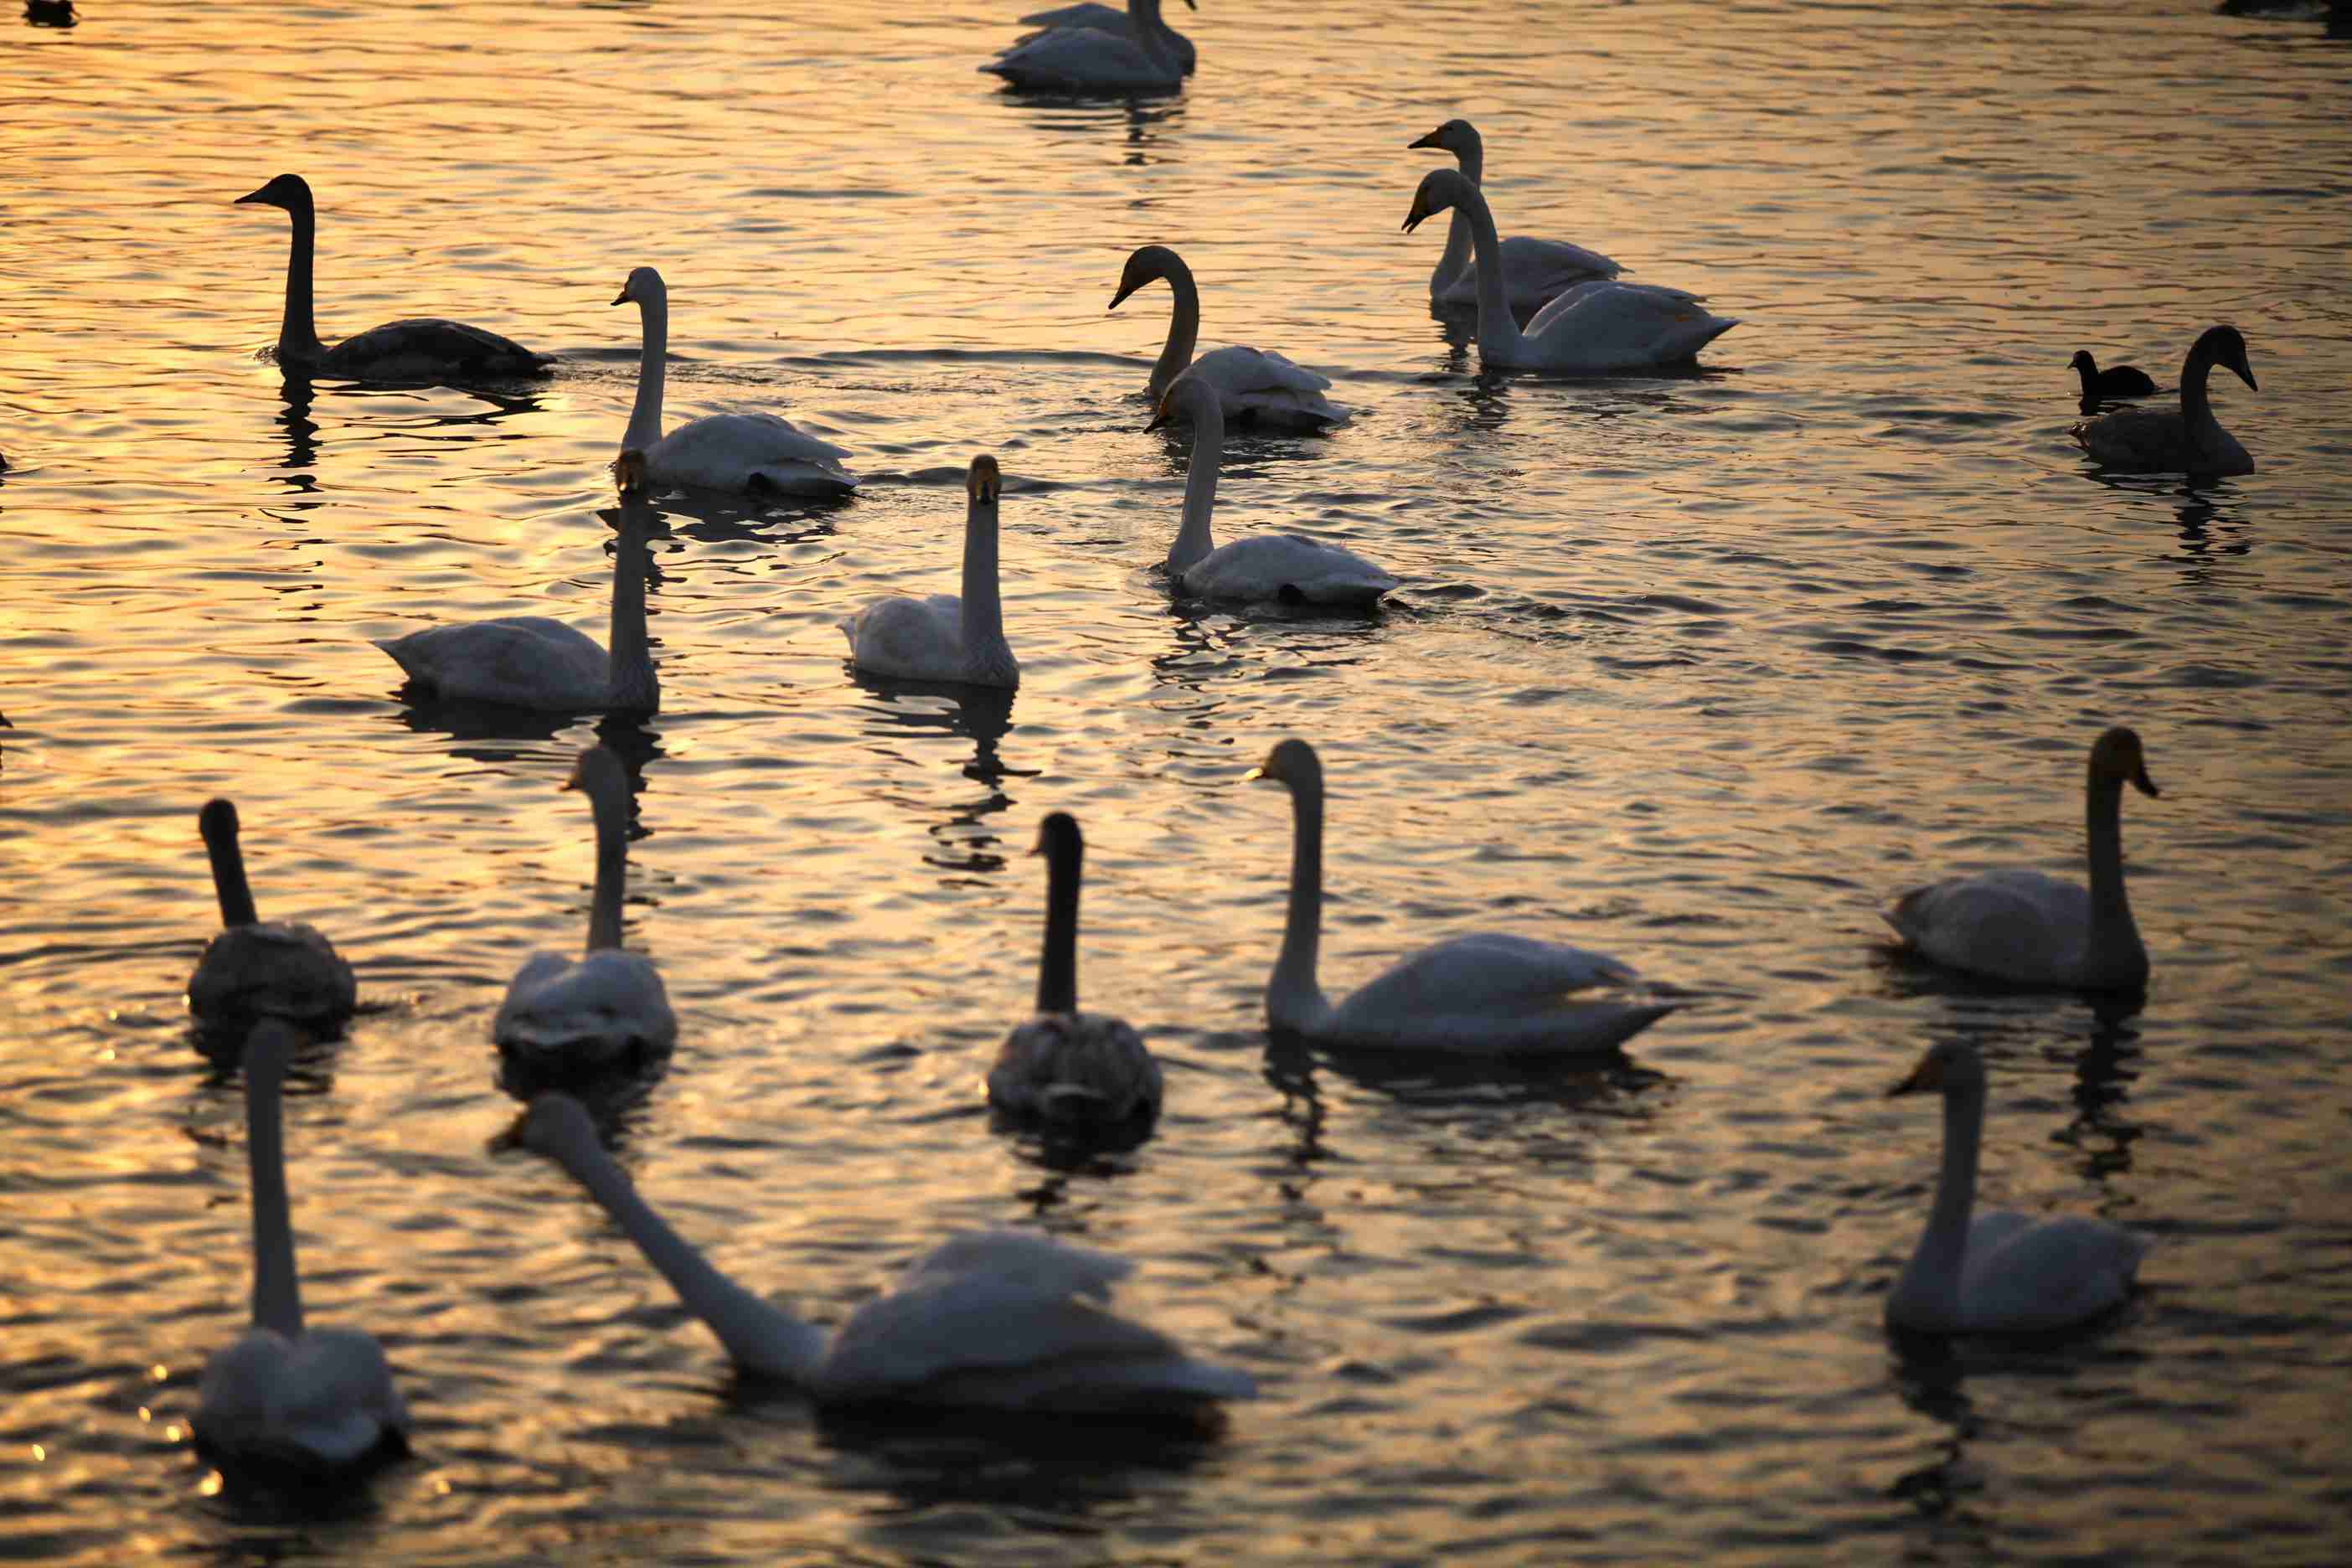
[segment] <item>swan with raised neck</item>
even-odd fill
[[[920,598],[898,595],[875,601],[837,622],[850,644],[852,664],[862,672],[888,677],[1012,689],[1019,686],[1020,668],[1004,636],[999,581],[999,509],[1003,478],[996,458],[983,453],[972,458],[967,472],[967,508],[961,566],[961,595]]]
[[[289,1017],[312,1028],[333,1028],[348,1019],[356,1007],[356,982],[352,969],[323,934],[305,922],[259,921],[242,855],[238,813],[231,801],[216,797],[199,811],[199,828],[208,857],[224,929],[208,942],[186,989],[190,1010],[203,1029],[240,1028],[259,1017]]]
[[[2219,421],[2211,408],[2209,387],[2210,371],[2217,364],[2231,370],[2251,389],[2258,390],[2242,335],[2234,326],[2216,325],[2201,333],[2188,353],[2180,375],[2179,409],[2124,409],[2074,426],[2072,436],[2101,467],[2118,472],[2181,472],[2198,475],[2231,476],[2254,472],[2255,463],[2246,449]]]
[[[1330,379],[1303,368],[1278,353],[1238,345],[1223,347],[1194,358],[1201,311],[1199,291],[1189,267],[1176,252],[1162,245],[1145,245],[1133,250],[1123,265],[1120,281],[1107,309],[1114,310],[1132,294],[1154,281],[1167,281],[1174,298],[1168,332],[1147,384],[1147,395],[1159,400],[1180,376],[1190,374],[1216,387],[1227,422],[1310,431],[1326,430],[1349,419],[1350,411],[1326,397]]]
[[[1531,313],[1578,282],[1615,278],[1623,268],[1609,258],[1571,244],[1513,235],[1499,241],[1506,303],[1515,314]],[[1475,302],[1473,230],[1466,210],[1457,205],[1450,219],[1445,247],[1430,280],[1432,301],[1447,305]],[[1453,153],[1463,175],[1475,185],[1483,185],[1484,141],[1471,122],[1456,117],[1408,144],[1410,149],[1433,148]]]

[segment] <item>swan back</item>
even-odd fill
[[[314,1026],[331,1026],[348,1018],[356,1006],[356,977],[322,932],[299,921],[262,922],[258,921],[241,852],[239,818],[232,802],[216,797],[200,810],[199,825],[210,861],[225,929],[208,942],[187,987],[190,1010],[205,1026],[240,1026],[260,1017],[289,1017]]]

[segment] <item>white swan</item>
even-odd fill
[[[1939,1089],[1943,1097],[1943,1156],[1933,1207],[1916,1248],[1887,1299],[1884,1313],[1889,1327],[1933,1333],[2032,1332],[2059,1329],[2099,1316],[2125,1301],[2151,1239],[2093,1216],[2067,1215],[2038,1220],[2009,1211],[1972,1213],[1987,1087],[1984,1068],[1973,1044],[1948,1040],[1932,1047],[1889,1096]]]
[[[600,745],[583,752],[563,788],[586,793],[592,807],[597,853],[585,955],[575,961],[550,952],[532,955],[517,973],[493,1022],[493,1038],[503,1055],[528,1072],[592,1072],[651,1053],[667,1052],[676,1041],[677,1025],[658,971],[650,958],[624,949],[622,913],[631,791],[625,765],[614,752]]]
[[[1188,267],[1175,251],[1160,245],[1147,245],[1131,252],[1108,308],[1114,310],[1134,292],[1154,280],[1166,279],[1175,299],[1169,331],[1148,383],[1148,394],[1156,400],[1187,370],[1218,388],[1227,421],[1307,430],[1322,430],[1349,418],[1349,411],[1323,395],[1331,380],[1299,366],[1279,353],[1240,346],[1224,347],[1193,359],[1200,321],[1200,296]]]
[[[1159,93],[1179,89],[1191,68],[1189,44],[1181,53],[1175,46],[1182,41],[1160,21],[1159,0],[1131,0],[1118,27],[1056,26],[1024,37],[992,60],[977,68],[982,73],[1000,75],[1015,89],[1067,94]]]
[[[1083,841],[1077,824],[1070,815],[1055,811],[1043,819],[1034,853],[1047,856],[1050,879],[1034,1016],[1009,1033],[986,1079],[989,1100],[1002,1110],[1061,1124],[1125,1125],[1158,1115],[1163,1094],[1162,1072],[1135,1029],[1121,1018],[1077,1010],[1076,984],[1076,935],[1082,874]]]
[[[2132,918],[2125,888],[2120,836],[2121,792],[2126,781],[2153,799],[2160,795],[2145,766],[2142,744],[2135,731],[2118,726],[2103,732],[2091,750],[2084,791],[2090,887],[2028,869],[2001,869],[1948,879],[1907,891],[1884,917],[1911,948],[1937,963],[2015,984],[2133,991],[2145,985],[2149,967],[2147,953]]]
[[[404,319],[371,329],[329,348],[319,340],[314,324],[312,268],[316,218],[312,193],[302,176],[284,173],[236,202],[272,205],[289,212],[293,225],[283,318],[276,352],[279,364],[289,371],[301,375],[371,380],[490,379],[545,374],[553,361],[498,334],[456,321],[427,318]]]
[[[1568,289],[1580,282],[1615,278],[1623,268],[1611,258],[1573,244],[1515,236],[1499,240],[1506,303],[1515,315],[1532,312]],[[1431,278],[1432,301],[1449,306],[1476,302],[1472,224],[1465,211],[1458,206],[1451,218],[1445,248]],[[1409,148],[1437,148],[1455,154],[1463,174],[1475,185],[1483,179],[1483,141],[1473,124],[1457,117],[1409,144]]]
[[[963,548],[961,595],[892,596],[875,601],[837,623],[849,641],[853,664],[862,671],[889,677],[1013,689],[1019,684],[1019,666],[1004,637],[999,588],[998,516],[1001,478],[996,459],[984,454],[971,459],[967,479],[968,503]]]
[[[1442,1052],[1468,1056],[1608,1052],[1674,1009],[1674,1005],[1583,998],[1580,992],[1633,984],[1637,978],[1627,966],[1602,954],[1510,935],[1480,932],[1433,944],[1397,963],[1336,1005],[1326,998],[1317,980],[1322,894],[1323,775],[1315,749],[1300,739],[1281,741],[1246,778],[1277,781],[1289,788],[1295,816],[1294,853],[1284,942],[1265,994],[1269,1026],[1339,1046]]]
[[[1158,429],[1179,421],[1190,422],[1194,433],[1180,530],[1163,563],[1172,585],[1200,597],[1252,602],[1276,602],[1368,609],[1398,585],[1398,579],[1369,560],[1341,547],[1301,534],[1255,534],[1217,546],[1213,542],[1212,523],[1223,438],[1223,398],[1215,386],[1189,373],[1176,379],[1147,429]]]
[[[224,929],[208,942],[186,989],[190,1009],[202,1026],[236,1026],[262,1016],[286,1017],[314,1026],[332,1026],[350,1017],[357,1004],[353,972],[321,932],[300,921],[259,922],[242,858],[237,812],[231,801],[215,798],[201,808],[198,826],[208,853]]]
[[[659,686],[648,643],[645,593],[649,563],[646,540],[657,521],[646,497],[645,465],[640,454],[629,450],[614,467],[620,499],[609,626],[610,653],[585,634],[551,617],[514,616],[421,630],[374,643],[398,665],[416,690],[442,700],[499,703],[545,711],[608,711],[647,714],[659,710]]]
[[[1478,347],[1483,365],[1597,374],[1664,367],[1690,362],[1704,345],[1738,323],[1736,320],[1713,316],[1688,292],[1654,285],[1596,281],[1575,286],[1557,297],[1520,330],[1506,304],[1495,220],[1478,186],[1454,169],[1428,173],[1418,188],[1403,226],[1409,232],[1434,213],[1451,208],[1467,215],[1473,232],[1478,299]]]
[[[251,1329],[206,1361],[193,1428],[203,1446],[228,1456],[311,1468],[345,1466],[404,1447],[409,1417],[380,1345],[360,1329],[305,1327],[285,1174],[280,1107],[282,1080],[299,1036],[281,1020],[265,1019],[253,1028],[244,1049],[254,1257]]]
[[[2087,453],[2105,468],[2126,472],[2179,472],[2206,475],[2238,475],[2254,472],[2255,462],[2241,443],[2221,425],[2211,409],[2208,387],[2210,370],[2217,363],[2231,370],[2252,389],[2257,389],[2242,336],[2235,327],[2221,325],[2207,329],[2190,348],[2180,374],[2179,409],[2126,409],[2074,426],[2072,434]]]
[[[1087,0],[1020,17],[1021,25],[1042,29],[1016,40],[1016,45],[1024,45],[1042,36],[1042,31],[1058,28],[1082,28],[1132,37],[1149,30],[1175,59],[1185,76],[1195,72],[1198,53],[1192,42],[1167,24],[1161,16],[1159,0],[1131,0],[1124,9]],[[1198,11],[1193,0],[1184,0],[1188,7]]]
[[[1076,1413],[1192,1415],[1220,1400],[1251,1397],[1255,1388],[1247,1373],[1192,1359],[1168,1336],[1115,1315],[1099,1304],[1131,1267],[1118,1258],[1021,1233],[960,1236],[915,1262],[892,1292],[866,1301],[832,1335],[757,1298],[727,1279],[655,1213],[600,1143],[586,1111],[569,1097],[550,1093],[536,1100],[514,1136],[519,1142],[558,1162],[618,1224],[745,1373],[790,1382],[824,1404],[893,1403]]]
[[[644,452],[649,475],[656,483],[738,492],[827,498],[850,494],[860,481],[840,464],[849,451],[803,432],[783,417],[768,413],[712,415],[690,421],[663,435],[662,426],[668,310],[666,284],[655,268],[634,268],[613,305],[634,301],[640,307],[643,342],[638,386],[622,447]]]

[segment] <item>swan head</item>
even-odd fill
[[[2096,374],[2097,369],[2094,356],[2086,350],[2078,350],[2069,362],[2068,368],[2090,374]]]
[[[236,846],[241,827],[238,815],[232,802],[225,798],[215,798],[209,801],[201,808],[199,816],[200,834],[207,846],[218,845]]]
[[[1433,131],[1408,144],[1409,149],[1432,148],[1448,152],[1461,158],[1483,153],[1483,144],[1478,133],[1468,121],[1457,118],[1444,123]]]
[[[2115,726],[2102,734],[2092,748],[2090,766],[2093,782],[2118,788],[2126,781],[2149,798],[2158,798],[2161,794],[2146,769],[2142,742],[2129,727]]]
[[[2192,348],[2191,359],[2200,358],[2229,368],[2251,389],[2259,390],[2248,359],[2245,342],[2239,330],[2231,325],[2218,325],[2205,330]]]
[[[1174,379],[1160,399],[1154,417],[1145,427],[1147,432],[1160,429],[1180,422],[1197,423],[1204,407],[1222,411],[1216,389],[1203,379],[1188,371]]]
[[[600,745],[583,751],[562,789],[566,791],[578,790],[590,795],[593,800],[616,789],[625,798],[628,787],[626,769],[617,755],[606,747]]]
[[[667,294],[665,282],[656,269],[649,266],[639,266],[630,272],[621,291],[611,303],[615,306],[633,301],[644,305],[666,303]]]
[[[312,208],[313,201],[310,187],[301,176],[289,173],[278,175],[256,191],[236,199],[236,205],[256,204],[271,205],[291,212]]]
[[[1244,782],[1270,781],[1283,783],[1296,792],[1319,792],[1323,782],[1318,755],[1309,742],[1295,738],[1286,738],[1275,745],[1261,763],[1244,775]]]
[[[1456,169],[1432,170],[1420,184],[1402,227],[1404,231],[1411,232],[1433,214],[1452,208],[1460,201],[1462,190],[1468,184],[1465,179]]]
[[[623,451],[612,465],[617,489],[624,495],[642,495],[647,488],[646,458],[642,449],[631,448]]]
[[[1078,826],[1072,816],[1064,812],[1053,812],[1041,820],[1036,839],[1030,853],[1034,856],[1044,856],[1055,864],[1076,858],[1083,853],[1083,840]]]
[[[968,498],[971,504],[978,506],[995,505],[1001,492],[1001,470],[997,461],[992,455],[982,454],[974,458],[969,466],[967,479]]]
[[[1962,1040],[1946,1040],[1932,1046],[1919,1059],[1910,1073],[1885,1091],[1888,1098],[1933,1091],[1949,1095],[1983,1092],[1986,1080],[1982,1060],[1974,1044]]]
[[[1189,269],[1173,250],[1160,245],[1146,245],[1132,251],[1123,268],[1120,282],[1107,309],[1114,310],[1132,294],[1152,281],[1182,274],[1189,275]]]
[[[491,1142],[493,1152],[519,1148],[560,1160],[562,1150],[596,1144],[600,1141],[592,1117],[579,1100],[562,1092],[546,1092],[536,1097],[506,1131]]]

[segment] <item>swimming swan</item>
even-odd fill
[[[1371,562],[1344,548],[1300,534],[1252,535],[1215,547],[1211,530],[1223,438],[1223,397],[1213,384],[1189,372],[1176,379],[1147,429],[1158,429],[1179,421],[1191,422],[1194,431],[1181,527],[1163,564],[1172,584],[1200,597],[1253,602],[1276,602],[1368,609],[1398,585],[1398,579]]]
[[[1091,26],[1057,26],[1025,37],[992,61],[976,68],[982,73],[1000,75],[1015,89],[1067,94],[1158,93],[1180,89],[1192,64],[1173,45],[1181,41],[1160,20],[1159,0],[1129,0],[1122,28],[1107,31]]]
[[[1200,297],[1190,268],[1171,248],[1150,244],[1131,252],[1108,308],[1115,310],[1127,298],[1153,280],[1166,279],[1175,299],[1164,347],[1152,369],[1147,390],[1152,399],[1162,397],[1177,377],[1189,370],[1218,388],[1226,421],[1307,430],[1321,430],[1347,420],[1350,412],[1322,395],[1331,380],[1300,367],[1279,353],[1238,345],[1218,349],[1193,360],[1200,319]]]
[[[1514,236],[1499,240],[1506,304],[1515,315],[1530,313],[1578,282],[1615,278],[1623,268],[1611,258],[1572,244]],[[1450,222],[1446,247],[1431,278],[1432,301],[1447,305],[1472,304],[1477,300],[1471,222],[1465,210],[1457,206]],[[1437,148],[1455,154],[1463,174],[1475,185],[1483,183],[1483,140],[1470,121],[1455,118],[1407,145],[1411,148]]]
[[[2157,392],[2155,383],[2142,371],[2132,365],[2117,365],[2101,369],[2089,350],[2080,350],[2073,357],[2068,366],[2078,373],[2081,382],[2081,399],[2085,405],[2105,399],[2147,395]]]
[[[1019,684],[1019,666],[1003,635],[999,584],[998,518],[1001,476],[996,459],[985,454],[973,458],[967,477],[968,503],[963,548],[961,595],[892,596],[875,601],[837,623],[850,642],[852,664],[864,672],[890,677],[1013,689]]]
[[[1889,1097],[1939,1089],[1943,1098],[1943,1156],[1933,1206],[1916,1249],[1887,1298],[1884,1313],[1889,1328],[1936,1333],[2048,1331],[2099,1316],[2126,1300],[2138,1266],[2153,1244],[2149,1238],[2093,1216],[2071,1215],[2037,1219],[2014,1212],[1972,1212],[1987,1089],[1985,1070],[1975,1046],[1963,1041],[1945,1041],[1927,1050],[1910,1075],[1888,1090]]]
[[[1062,1124],[1121,1125],[1157,1115],[1164,1094],[1161,1071],[1135,1029],[1121,1018],[1077,1010],[1076,980],[1076,937],[1082,872],[1083,841],[1077,824],[1070,815],[1055,811],[1043,820],[1034,852],[1048,858],[1049,887],[1034,1016],[1009,1033],[986,1079],[989,1100],[1005,1111]]]
[[[1576,994],[1599,987],[1630,985],[1637,977],[1617,960],[1575,948],[1509,935],[1480,932],[1433,944],[1405,958],[1336,1004],[1327,999],[1317,980],[1322,894],[1323,775],[1317,752],[1304,740],[1285,739],[1244,778],[1286,784],[1294,806],[1295,836],[1287,917],[1280,954],[1265,993],[1269,1026],[1338,1046],[1440,1052],[1466,1056],[1591,1053],[1612,1050],[1675,1007],[1578,997]]]
[[[2194,343],[2184,363],[2179,384],[2180,409],[2126,409],[2075,425],[2071,432],[2084,450],[2105,468],[2124,472],[2179,472],[2206,475],[2238,475],[2254,472],[2255,463],[2244,447],[2221,425],[2211,409],[2207,386],[2210,370],[2217,363],[2231,370],[2252,389],[2258,390],[2242,334],[2231,325],[2209,327]]]
[[[1090,0],[1020,17],[1021,25],[1041,29],[1016,40],[1016,46],[1028,44],[1053,28],[1081,28],[1133,37],[1145,30],[1150,31],[1188,76],[1195,71],[1198,55],[1192,42],[1162,19],[1158,0],[1133,0],[1123,9]],[[1194,0],[1184,0],[1188,7],[1197,10]]]
[[[563,788],[585,793],[592,807],[597,852],[585,955],[576,961],[551,952],[533,955],[517,973],[493,1022],[492,1037],[503,1055],[528,1072],[593,1072],[649,1052],[667,1052],[676,1041],[677,1025],[657,969],[648,957],[624,950],[622,917],[630,793],[625,767],[612,751],[600,745],[583,752]]]
[[[281,1117],[281,1083],[299,1037],[281,1020],[265,1019],[253,1027],[244,1050],[254,1259],[251,1329],[207,1360],[200,1382],[194,1433],[203,1447],[239,1458],[315,1468],[352,1465],[383,1451],[404,1449],[409,1416],[380,1345],[361,1329],[305,1327],[284,1164]]]
[[[1653,285],[1596,280],[1572,287],[1538,311],[1524,331],[1517,327],[1506,303],[1495,221],[1480,188],[1456,170],[1440,169],[1424,176],[1402,226],[1409,232],[1435,213],[1452,208],[1466,214],[1472,226],[1478,295],[1477,336],[1481,363],[1491,367],[1598,374],[1664,367],[1691,362],[1704,345],[1738,323],[1737,320],[1712,316],[1686,291]]]
[[[1194,1415],[1217,1401],[1254,1396],[1255,1384],[1247,1373],[1192,1359],[1168,1336],[1114,1315],[1100,1304],[1130,1266],[1123,1260],[1025,1234],[1002,1232],[957,1237],[915,1262],[890,1293],[866,1301],[832,1334],[755,1297],[724,1276],[656,1215],[603,1147],[583,1108],[564,1095],[536,1099],[513,1137],[520,1144],[556,1161],[624,1230],[745,1373],[786,1381],[824,1405],[886,1403],[1073,1413]]]
[[[352,970],[321,932],[300,921],[259,922],[242,858],[237,811],[230,800],[215,798],[201,808],[198,825],[208,853],[224,929],[207,943],[186,989],[190,1009],[202,1026],[241,1025],[262,1016],[288,1017],[313,1026],[333,1026],[349,1018],[356,1006],[356,986]]]
[[[768,413],[712,415],[690,421],[663,435],[662,427],[668,311],[666,284],[655,268],[633,268],[613,305],[634,301],[640,306],[643,342],[638,386],[621,447],[644,452],[647,472],[656,483],[727,491],[831,499],[851,493],[860,481],[840,464],[849,451],[804,433],[782,416]]]
[[[2146,770],[2141,742],[2133,730],[2118,726],[2104,732],[2091,748],[2085,790],[2090,888],[2031,869],[2000,869],[1948,879],[1906,892],[1884,917],[1909,947],[1936,963],[2015,984],[2095,989],[2137,990],[2146,984],[2150,963],[2126,899],[2120,843],[2120,795],[2126,781],[2152,799],[2160,794]]]
[[[553,361],[503,337],[463,323],[431,318],[404,319],[371,329],[328,349],[317,336],[313,316],[313,254],[316,219],[312,193],[302,176],[284,173],[236,203],[273,205],[289,212],[293,224],[284,310],[276,354],[282,368],[300,375],[362,380],[489,379],[544,374]]]
[[[610,654],[588,636],[559,621],[541,616],[512,616],[423,630],[376,642],[421,693],[445,700],[500,703],[544,711],[607,711],[650,714],[659,710],[659,685],[649,648],[645,597],[649,562],[646,539],[657,522],[647,498],[643,455],[632,450],[614,465],[620,500],[609,626]]]

